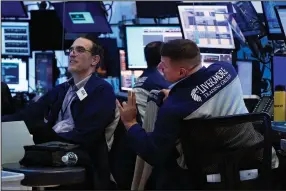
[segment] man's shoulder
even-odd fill
[[[95,93],[104,91],[105,92],[109,92],[110,94],[114,94],[115,96],[114,92],[113,87],[106,81],[102,78],[99,77],[95,75],[93,75],[87,82],[84,88],[87,89],[85,90],[91,93]]]
[[[170,85],[159,72],[153,72],[146,75],[140,77],[136,82],[135,87],[140,88],[142,88],[149,91],[154,90],[159,90],[168,88]]]
[[[113,89],[112,88],[111,84],[110,84],[105,80],[104,79],[97,76],[92,76],[88,82],[86,83],[90,83],[94,85],[94,87],[104,87]]]
[[[219,70],[223,67],[224,69],[229,71],[230,72],[236,73],[236,71],[232,64],[228,62],[222,61],[217,61],[215,62],[208,67],[207,71],[212,71]]]

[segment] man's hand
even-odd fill
[[[164,102],[166,100],[169,94],[170,90],[168,89],[162,89],[161,92],[163,92],[165,96],[163,100]]]
[[[125,102],[122,103],[122,107],[119,101],[117,99],[116,101],[120,111],[121,119],[127,129],[128,129],[132,126],[137,123],[136,118],[137,111],[136,106],[136,97],[134,92],[129,91],[128,94],[128,99],[127,103]]]

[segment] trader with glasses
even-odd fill
[[[93,160],[96,161],[97,173],[99,180],[101,189],[108,189],[109,179],[110,175],[107,162],[108,149],[105,135],[106,127],[112,124],[116,126],[119,119],[115,118],[116,104],[116,98],[112,86],[102,79],[98,77],[95,72],[98,65],[103,57],[103,50],[95,41],[92,36],[86,35],[75,40],[70,49],[68,70],[72,76],[68,81],[55,87],[42,97],[37,102],[30,105],[24,110],[16,114],[2,117],[2,121],[13,121],[24,120],[30,132],[33,136],[35,143],[42,143],[52,141],[60,141],[78,144],[88,151]]]

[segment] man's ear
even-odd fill
[[[184,68],[180,68],[179,73],[181,78],[182,77],[186,77],[187,74],[187,70]]]
[[[100,61],[100,56],[96,55],[94,57],[93,55],[92,62],[92,66],[96,66]]]

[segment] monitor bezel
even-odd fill
[[[282,32],[282,34],[284,38],[285,44],[286,42],[286,29],[283,28],[285,27],[283,27],[281,19],[279,13],[279,9],[283,9],[286,10],[286,5],[284,6],[275,6],[274,8],[278,22],[280,26],[280,28]]]
[[[266,14],[266,8],[264,3],[266,2],[262,1],[261,1],[263,13],[265,22],[267,36],[269,40],[279,40],[283,39],[283,35],[285,34],[282,33],[270,33],[268,22]],[[273,8],[275,12],[275,5]],[[281,30],[282,32],[282,29]]]
[[[124,25],[123,29],[124,33],[124,39],[125,51],[125,55],[127,59],[126,60],[126,66],[127,70],[146,70],[147,68],[148,67],[144,68],[131,68],[129,67],[128,54],[127,36],[127,28],[130,27],[177,27],[181,29],[180,25],[178,24],[158,24],[160,25],[156,24],[138,24],[134,25]]]
[[[29,36],[29,54],[25,55],[20,55],[12,54],[14,55],[8,54],[2,54],[2,50],[1,53],[1,55],[5,56],[16,57],[30,57],[32,56],[31,41],[31,37],[30,30],[31,26],[30,24],[30,20],[7,20],[5,19],[1,21],[1,27],[2,29],[2,24],[5,23],[28,23],[28,28],[29,32],[28,30]]]
[[[192,5],[197,6],[201,6],[205,5],[212,6],[227,6],[228,12],[228,14],[232,14],[233,12],[233,7],[232,3],[228,2],[210,2],[202,3],[204,2],[197,3],[193,2],[195,3],[181,3],[177,4],[178,17],[179,23],[180,29],[181,27],[182,36],[185,40],[185,36],[183,31],[182,22],[180,17],[179,6],[188,6]],[[233,36],[234,48],[227,49],[215,48],[203,48],[199,47],[201,52],[206,53],[214,53],[229,54],[235,50],[236,49],[234,39],[234,35],[232,30],[231,28],[231,32]]]

